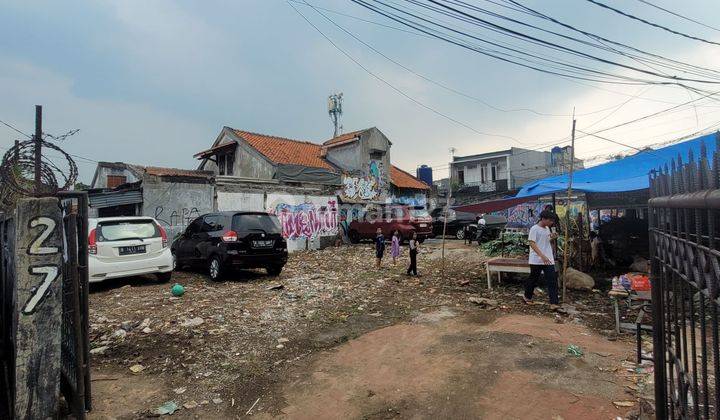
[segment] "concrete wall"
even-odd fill
[[[216,201],[217,211],[265,211],[265,194],[262,192],[224,192],[218,191]]]
[[[321,196],[278,194],[267,194],[266,207],[268,212],[274,214],[279,218],[283,228],[283,236],[287,239],[289,252],[308,249],[320,249],[332,245],[338,234],[338,212],[336,196]]]
[[[386,202],[390,197],[390,149],[391,145],[388,139],[376,128],[372,128],[361,133],[360,138],[354,149],[343,150],[339,154],[347,162],[352,162],[352,166],[337,165],[346,172],[342,178],[343,186],[337,193],[344,201],[351,202],[367,201],[372,202]],[[351,151],[356,155],[352,158],[343,156]],[[329,149],[328,156],[333,153],[333,149]],[[371,153],[381,154],[373,157]]]
[[[283,236],[287,239],[289,252],[308,249],[320,249],[334,244],[338,231],[338,220],[337,199],[333,187],[319,184],[304,184],[300,186],[292,186],[271,182],[235,181],[223,180],[217,186],[217,210],[264,211],[277,215],[283,227]]]
[[[510,160],[510,165],[511,181],[508,186],[511,188],[519,188],[526,183],[552,175],[550,156],[550,152],[535,151],[519,148],[513,148]]]
[[[392,194],[387,202],[394,204],[402,204],[412,206],[417,206],[428,207],[428,195],[427,193],[412,189],[404,189],[392,188]]]
[[[104,167],[106,166],[98,166],[96,172],[97,176],[93,185],[91,185],[91,188],[107,188],[107,175],[120,176],[126,176],[126,183],[131,183],[139,181],[133,172],[127,169]]]
[[[363,160],[361,158],[361,149],[359,141],[329,149],[326,158],[326,159],[345,171],[351,172],[360,170],[362,165]]]
[[[170,182],[153,176],[146,175],[143,180],[143,215],[156,218],[166,230],[170,240],[183,231],[192,220],[201,215],[213,211],[214,207],[214,186],[209,183]]]
[[[275,167],[258,152],[243,140],[230,132],[225,132],[217,145],[222,145],[236,140],[239,144],[235,150],[235,155],[233,169],[233,176],[260,179],[273,179],[275,172]],[[203,169],[219,174],[216,162],[208,160],[205,164]]]

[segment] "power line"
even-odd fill
[[[12,125],[4,121],[0,120],[0,124],[2,124],[20,134],[28,138],[32,138],[33,137],[23,132]]]
[[[652,7],[663,11],[680,18],[697,24],[709,29],[711,29],[720,32],[720,29],[706,24],[697,20],[688,17],[659,6],[645,0],[636,0],[638,1]]]
[[[585,0],[598,6],[612,11],[618,14],[622,15],[631,19],[639,21],[647,25],[655,27],[666,31],[686,38],[695,40],[709,44],[720,45],[720,43],[715,42],[674,30],[665,26],[655,23],[651,22],[647,20],[633,15],[600,2],[595,0]]]
[[[314,24],[288,0],[288,4],[312,27],[334,47],[344,55],[367,73],[372,76],[404,97],[422,107],[446,119],[472,131],[478,134],[486,136],[506,138],[514,141],[520,144],[525,144],[524,142],[514,137],[500,134],[488,133],[482,132],[465,123],[454,118],[431,107],[409,95],[366,67],[345,50],[338,45],[330,38],[318,27]]]
[[[412,74],[443,89],[458,95],[478,102],[490,108],[500,112],[518,112],[523,111],[532,113],[539,116],[564,117],[568,117],[572,114],[556,114],[543,112],[528,108],[506,109],[496,106],[480,98],[461,91],[423,75],[405,65],[390,57],[370,44],[366,42],[350,31],[337,23],[321,12],[319,8],[305,1],[300,3],[296,0],[289,0],[310,7],[332,24],[374,52],[391,62]],[[609,107],[581,114],[578,116],[586,116],[609,110],[617,107],[617,104]],[[623,105],[629,101],[627,101],[620,105]],[[637,98],[636,94],[633,98]]]

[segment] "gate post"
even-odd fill
[[[61,373],[62,274],[64,242],[62,236],[62,218],[58,198],[19,199],[15,213],[16,228],[15,255],[16,288],[13,332],[16,344],[15,359],[15,400],[14,411],[16,419],[40,419],[57,418]]]

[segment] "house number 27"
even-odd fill
[[[59,276],[60,271],[58,266],[50,264],[48,265],[36,265],[30,266],[29,270],[30,274],[43,276],[43,279],[39,285],[32,288],[30,296],[23,307],[22,313],[26,315],[33,314],[45,298],[49,290],[51,285]],[[57,226],[55,219],[40,216],[31,220],[29,226],[31,228],[41,227],[42,229],[39,235],[33,240],[28,249],[28,255],[50,255],[59,253],[59,248],[54,246],[45,246],[45,242],[53,233]]]

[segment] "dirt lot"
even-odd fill
[[[94,408],[90,418],[140,418],[154,415],[159,406],[170,401],[178,405],[174,418],[235,418],[249,416],[264,418],[549,418],[613,418],[639,411],[638,397],[652,394],[645,375],[632,372],[633,343],[626,337],[613,338],[611,310],[604,292],[570,292],[570,315],[551,314],[545,305],[526,306],[520,302],[518,284],[509,283],[490,293],[485,289],[484,257],[477,247],[450,241],[443,266],[438,242],[427,243],[419,259],[420,279],[404,276],[404,261],[375,270],[371,245],[348,246],[294,254],[280,277],[270,277],[259,271],[242,271],[214,284],[203,273],[177,272],[173,281],[184,285],[187,293],[178,299],[170,294],[170,284],[156,284],[148,277],[109,282],[93,288],[91,299],[91,326]],[[567,353],[568,344],[580,345],[584,353],[580,358]],[[489,302],[472,303],[479,297],[489,298]]]

